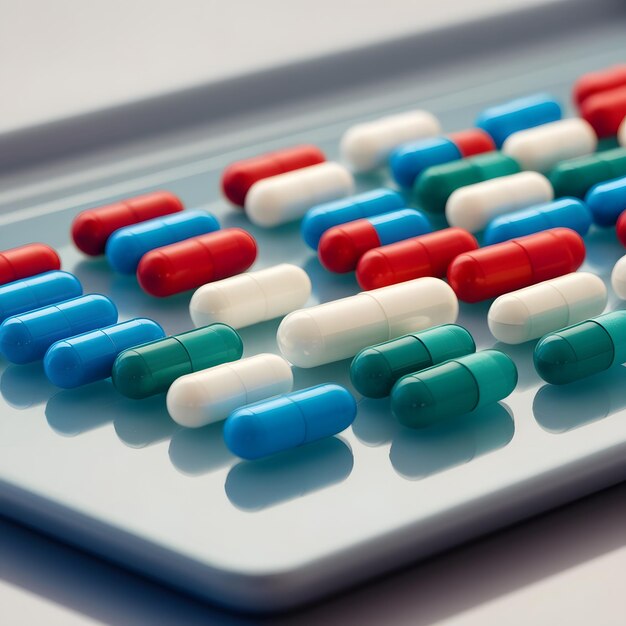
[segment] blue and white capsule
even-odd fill
[[[621,177],[615,179],[600,183],[593,186],[586,194],[585,200],[592,214],[594,223],[600,226],[605,227],[613,226],[619,217],[626,209],[626,177]]]

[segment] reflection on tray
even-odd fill
[[[459,301],[459,314],[458,323],[469,331],[472,335],[476,343],[477,347],[481,348],[485,346],[490,346],[494,344],[494,339],[489,330],[487,323],[487,316],[492,300],[469,304]]]
[[[526,390],[542,382],[534,367],[533,356],[535,346],[538,341],[530,341],[522,344],[514,345],[505,344],[501,342],[497,342],[493,347],[495,349],[505,353],[515,362],[518,372],[518,382],[516,387],[516,391]]]
[[[400,426],[396,418],[392,415],[391,411],[390,398],[386,397],[381,399],[363,398],[358,402],[358,409],[356,418],[352,425],[352,429],[356,437],[364,444],[370,446],[379,446],[391,441],[396,433]]]
[[[601,373],[588,379],[561,386],[546,384],[537,391],[533,403],[533,414],[539,425],[548,432],[561,433],[607,417],[626,408],[626,367],[620,366]]]
[[[331,382],[341,385],[349,389],[354,395],[358,396],[351,384],[350,375],[350,368],[351,358],[334,362],[322,366],[310,368],[301,368],[294,366],[292,368],[294,380],[294,389],[302,389],[313,386],[326,383]]]
[[[300,497],[345,480],[351,473],[353,466],[353,454],[345,442],[336,437],[326,439],[256,461],[243,461],[232,467],[226,479],[225,488],[226,494],[232,504],[241,509],[252,511],[270,507]]]
[[[275,319],[245,327],[237,330],[243,340],[244,350],[244,356],[250,356],[263,353],[273,353],[277,352],[276,333],[282,318]]]
[[[317,256],[311,250],[311,256],[305,263],[303,267],[309,276],[312,283],[312,292],[317,302],[323,303],[345,297],[355,294],[361,290],[357,282],[353,272],[344,274],[334,274],[325,269],[320,263]]]
[[[57,387],[50,383],[46,376],[41,361],[24,365],[8,365],[0,377],[0,392],[7,403],[14,408],[25,409],[45,403],[58,391]]]
[[[614,265],[624,254],[624,249],[617,239],[615,228],[594,228],[585,236],[586,254],[586,262],[590,265],[593,272],[604,278],[608,278]]]
[[[391,463],[398,474],[408,479],[421,479],[450,468],[470,462],[472,459],[506,446],[512,439],[514,432],[514,422],[507,408],[501,402],[427,428],[415,430],[399,426],[396,435],[393,439],[390,454]]]
[[[114,426],[116,433],[122,442],[133,448],[141,448],[170,438],[178,427],[170,417],[167,411],[164,393],[138,401],[122,397],[118,394],[113,406]]]

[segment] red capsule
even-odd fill
[[[71,234],[76,247],[86,254],[93,256],[104,254],[106,242],[112,233],[120,228],[158,217],[182,211],[184,207],[180,199],[172,193],[165,191],[158,191],[131,198],[111,204],[83,211],[77,215],[72,224]]]
[[[150,251],[143,256],[138,266],[137,275],[140,286],[150,295],[163,297],[194,289],[205,284],[241,273],[250,267],[256,259],[257,253],[256,241],[250,233],[238,228],[230,228],[195,237]]]
[[[609,137],[617,134],[620,124],[626,117],[626,84],[625,86],[602,92],[588,97],[582,104],[580,109],[582,117],[592,126],[599,138]]]
[[[579,109],[584,101],[592,95],[626,85],[626,64],[613,66],[596,72],[587,73],[582,76],[575,82],[573,90],[573,99],[576,105]]]
[[[616,226],[616,230],[617,236],[621,244],[626,248],[626,206],[625,209],[620,215],[617,221]]]
[[[582,238],[575,231],[565,228],[555,228],[549,230],[485,247],[472,252],[464,253],[455,258],[449,266],[447,274],[449,283],[460,300],[471,303],[497,297],[503,294],[575,271],[581,266],[585,256],[585,246]]]
[[[0,252],[0,285],[46,272],[60,269],[61,264],[60,259],[56,251],[47,245],[40,243],[32,243]]]
[[[448,134],[448,138],[453,142],[460,152],[463,158],[466,158],[475,155],[496,150],[496,146],[494,141],[490,135],[485,131],[479,128],[472,128]]]
[[[294,170],[299,169],[320,163],[326,160],[324,153],[314,145],[298,145],[236,162],[230,165],[224,170],[221,181],[223,194],[236,206],[243,207],[247,193],[251,186],[259,180]]]
[[[395,243],[366,252],[357,264],[356,277],[359,284],[365,290],[374,289],[422,277],[444,277],[450,264],[458,255],[479,248],[478,243],[475,237],[464,229],[452,227]]]

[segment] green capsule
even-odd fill
[[[478,408],[497,402],[510,394],[516,386],[518,378],[517,368],[512,360],[504,353],[494,350],[485,350],[450,360],[402,378],[396,383],[391,392],[392,410],[401,423],[409,427],[418,428],[426,427],[441,420],[470,412]]]
[[[606,370],[612,366],[626,362],[626,311],[621,310],[604,314],[544,336],[536,345],[534,353],[535,368],[540,376],[550,384],[566,384]]]
[[[583,199],[588,190],[595,184],[619,177],[626,176],[626,148],[622,147],[595,153],[591,155],[563,161],[554,167],[548,177],[554,189],[555,197],[572,196]]]
[[[129,398],[140,399],[167,391],[169,387],[177,378],[193,372],[240,359],[243,352],[243,343],[238,333],[228,325],[217,323],[125,350],[118,356],[113,366],[112,379],[117,390]]]
[[[407,374],[419,371],[450,359],[475,352],[475,343],[470,333],[462,327],[454,324],[447,324],[404,336],[366,348],[357,354],[351,364],[350,373],[353,385],[364,397],[381,398],[389,395],[396,381]]]
[[[443,212],[449,196],[457,189],[468,185],[503,176],[517,173],[521,171],[520,165],[514,159],[499,152],[491,152],[472,157],[429,167],[416,181],[414,188],[419,202],[424,209],[435,212]]]

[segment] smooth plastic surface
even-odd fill
[[[356,401],[350,392],[342,386],[326,383],[275,397],[246,406],[235,411],[227,419],[224,425],[224,439],[227,447],[234,454],[245,459],[254,460],[331,436],[341,432],[350,426],[356,417],[357,409]]]
[[[361,350],[354,358],[350,367],[350,375],[352,383],[359,393],[368,398],[382,398],[389,395],[395,382],[405,375],[416,372],[448,360],[474,352],[476,348],[471,334],[463,327],[453,324],[446,324],[391,340]]]
[[[580,108],[581,116],[592,126],[598,137],[603,138],[610,137],[616,135],[621,124],[626,117],[626,85],[614,89],[600,92],[590,96],[584,100]]]
[[[623,86],[626,86],[626,64],[620,64],[611,66],[607,68],[587,73],[578,78],[574,84],[572,92],[574,102],[578,108],[589,96]]]
[[[60,259],[56,251],[49,246],[41,243],[33,243],[5,250],[0,253],[0,285],[4,284],[46,272],[60,269],[61,265]]]
[[[243,353],[243,341],[235,330],[224,324],[216,323],[125,350],[118,355],[112,367],[112,377],[113,383],[119,392],[129,398],[140,399],[166,392],[177,378],[197,371],[240,359]]]
[[[448,280],[459,299],[465,302],[477,302],[491,298],[575,271],[585,259],[585,245],[580,235],[569,229],[563,228],[556,228],[497,244],[459,255],[448,267]]]
[[[626,117],[620,126],[620,127],[618,131],[618,140],[619,144],[623,147],[626,147]]]
[[[611,284],[614,291],[621,300],[626,300],[626,254],[616,262],[611,273]]]
[[[608,227],[615,224],[620,216],[626,209],[626,174],[625,176],[595,185],[588,192],[585,197],[585,202],[591,211],[594,222],[599,226]]]

